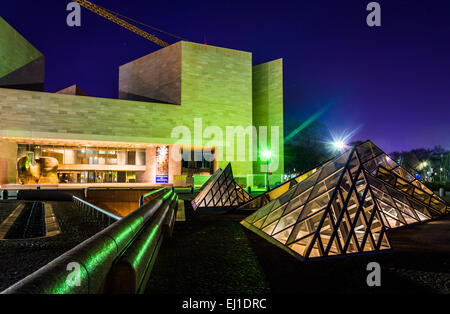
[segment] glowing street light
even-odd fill
[[[267,160],[271,158],[272,156],[272,152],[269,150],[266,150],[262,151],[262,157]]]
[[[341,140],[337,140],[337,141],[332,142],[333,148],[334,146],[335,150],[337,150],[341,151],[345,149],[347,145],[346,144],[345,142]]]
[[[331,138],[327,143],[327,145],[330,151],[336,152],[344,152],[347,148],[348,150],[349,146],[348,143],[351,137],[358,131],[359,127],[354,130],[350,132],[345,131],[340,134],[336,134],[336,133],[330,131],[331,137]]]

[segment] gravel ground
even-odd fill
[[[103,225],[93,216],[85,215],[85,211],[74,206],[72,202],[50,202],[57,218],[62,232],[58,235],[51,237],[38,239],[18,240],[0,240],[0,292],[33,272],[103,229],[107,225]],[[0,217],[2,221],[9,213],[5,214],[6,212],[10,212],[21,202],[17,201],[0,202]]]
[[[303,262],[297,260],[287,253],[264,240],[238,223],[245,215],[206,212],[193,214],[186,203],[188,218],[187,222],[177,222],[173,238],[164,240],[145,293],[212,294],[250,294],[273,293],[277,294],[330,293],[382,294],[389,293],[450,293],[450,231],[450,218],[445,217],[436,222],[414,226],[409,228],[392,232],[391,239],[394,250],[381,254],[371,254],[333,258]],[[366,281],[368,273],[365,268],[369,262],[378,262],[381,266],[381,287],[368,287]]]
[[[0,201],[0,223],[9,216],[10,213],[16,208],[18,204],[17,202],[9,201]]]

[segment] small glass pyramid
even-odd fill
[[[242,204],[251,200],[251,196],[235,182],[232,171],[231,164],[229,163],[224,170],[218,169],[202,187],[199,193],[191,203],[194,209],[203,209],[207,208],[212,209],[222,209],[234,208]]]

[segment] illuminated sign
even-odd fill
[[[168,167],[169,157],[168,153],[170,148],[166,145],[162,146],[157,146],[156,151],[156,161],[157,165],[156,176],[156,183],[168,183]]]

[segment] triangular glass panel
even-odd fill
[[[278,232],[296,223],[301,212],[303,208],[304,207],[301,207],[284,216],[280,219],[275,231],[276,232]]]
[[[285,244],[294,227],[292,225],[291,227],[280,232],[275,234],[273,234],[273,238],[282,243],[283,244]]]
[[[298,241],[287,246],[289,247],[289,248],[298,254],[302,256],[305,256],[306,251],[311,243],[311,242],[313,239],[314,234],[311,234],[311,235],[304,237],[306,238],[301,239]]]

